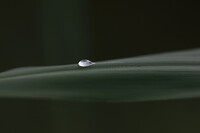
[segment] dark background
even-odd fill
[[[80,60],[86,58],[95,61],[129,57],[153,53],[178,50],[199,47],[200,42],[199,37],[200,33],[199,8],[199,3],[192,1],[176,1],[168,0],[156,1],[142,0],[138,1],[124,0],[55,0],[7,0],[0,2],[0,71],[2,71],[16,67],[29,66],[58,65],[76,63]]]

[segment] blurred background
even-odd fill
[[[131,57],[140,55],[193,48],[199,47],[200,41],[199,37],[200,33],[200,26],[199,15],[200,13],[198,1],[188,1],[184,0],[180,1],[168,0],[156,1],[142,0],[138,1],[124,0],[16,0],[0,1],[0,71],[2,71],[17,67],[34,66],[58,65],[76,63],[80,60],[85,58],[94,61]]]

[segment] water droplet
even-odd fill
[[[80,61],[79,60],[78,66],[83,67],[88,67],[95,64],[95,63],[90,61],[90,60],[85,59]]]

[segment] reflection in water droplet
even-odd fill
[[[95,63],[90,61],[86,59],[79,61],[78,66],[83,67],[88,67],[95,64]]]

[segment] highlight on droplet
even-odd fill
[[[85,59],[84,59],[78,62],[78,64],[79,67],[88,67],[95,64],[95,63],[89,60]]]

